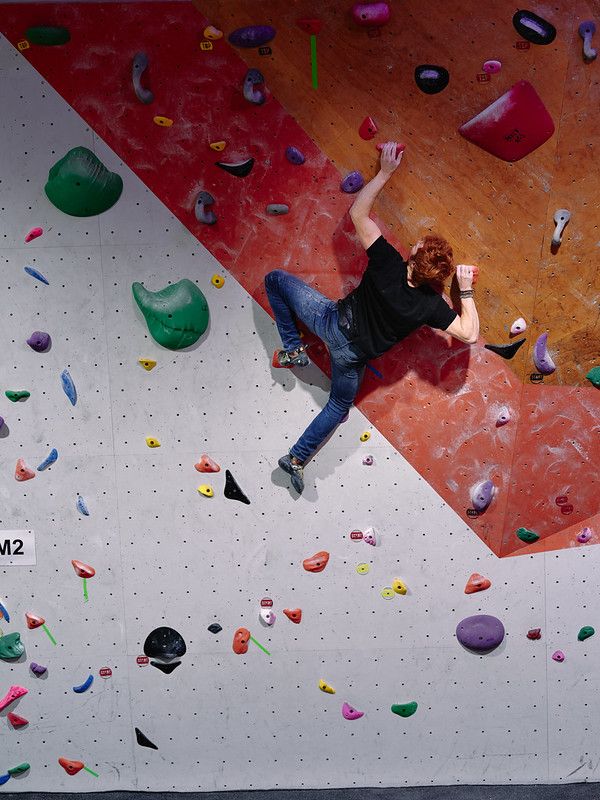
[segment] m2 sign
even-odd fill
[[[0,530],[0,566],[31,566],[36,564],[35,539],[34,531],[30,530]]]

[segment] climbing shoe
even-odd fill
[[[272,366],[276,368],[306,367],[310,362],[308,357],[306,354],[306,347],[302,346],[296,350],[288,352],[284,350],[276,350],[273,355]]]
[[[304,488],[303,469],[303,465],[294,463],[290,454],[287,454],[279,459],[278,463],[280,468],[290,475],[292,485],[298,494],[302,494]]]

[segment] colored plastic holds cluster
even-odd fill
[[[9,712],[7,716],[9,721],[14,728],[22,727],[29,724],[27,719],[18,715],[13,712]]]
[[[234,653],[239,654],[245,654],[248,650],[248,645],[250,638],[250,632],[245,628],[241,627],[236,630],[234,636],[232,646]]]
[[[25,37],[30,43],[45,46],[56,46],[65,44],[70,41],[70,34],[67,28],[60,26],[34,26],[28,28],[25,33]]]
[[[167,661],[182,657],[186,652],[187,648],[184,640],[180,633],[171,627],[162,626],[153,630],[146,638],[143,649],[146,656],[158,658]]]
[[[464,594],[471,594],[488,589],[491,585],[491,581],[478,573],[473,573],[468,580],[464,590]]]
[[[25,238],[25,243],[29,243],[39,237],[43,234],[43,229],[40,227],[35,227],[29,231]],[[32,274],[37,271],[30,267],[25,267],[25,271],[34,277],[38,277],[39,276]]]
[[[592,537],[593,533],[592,529],[588,527],[584,527],[580,533],[578,534],[576,538],[579,543],[585,543],[589,541]]]
[[[82,578],[88,579],[93,577],[96,573],[95,569],[89,565],[87,565],[80,561],[76,560],[72,560],[71,562],[74,569],[77,575]]]
[[[330,554],[326,551],[320,551],[303,561],[303,566],[306,571],[315,573],[322,572],[326,567],[330,557]]]
[[[364,712],[357,710],[351,706],[345,701],[342,706],[342,713],[343,717],[347,720],[355,720],[360,718],[364,716]]]
[[[70,374],[66,368],[61,374],[61,380],[63,389],[66,395],[73,406],[75,406],[77,402],[77,394],[75,386]]]
[[[362,27],[380,27],[384,25],[389,21],[391,14],[390,5],[386,2],[377,2],[363,3],[359,2],[354,4],[352,8],[352,16],[355,22]]]
[[[585,62],[588,63],[594,60],[597,56],[597,51],[592,46],[592,39],[593,35],[596,31],[596,25],[591,19],[581,22],[578,28],[578,32],[583,41],[583,57]]]
[[[589,638],[595,634],[595,629],[590,626],[585,626],[580,629],[577,637],[579,641],[583,641]]]
[[[41,272],[30,266],[25,266],[24,271],[28,274],[46,285],[49,285],[49,282]],[[35,229],[38,230],[42,229]]]
[[[86,680],[81,684],[77,686],[72,687],[74,693],[85,693],[91,686],[94,680],[94,677],[91,673]]]
[[[505,631],[503,624],[498,618],[490,615],[476,615],[464,619],[457,625],[456,634],[458,641],[466,648],[478,652],[489,652],[499,646],[504,639]]]
[[[496,426],[500,427],[506,424],[510,421],[511,417],[509,408],[506,406],[502,406],[499,411],[496,421]]]
[[[540,538],[538,534],[524,527],[520,527],[516,532],[516,536],[521,540],[527,543],[532,543],[536,541]]]
[[[41,676],[47,672],[47,666],[40,665],[35,662],[30,662],[30,670],[37,676]]]
[[[272,626],[276,620],[276,616],[272,609],[266,608],[260,608],[259,613],[259,617],[262,622],[268,626]]]
[[[565,655],[563,651],[559,650],[556,650],[552,655],[552,659],[558,663],[562,663],[565,659]]]
[[[561,208],[555,211],[553,219],[555,224],[555,228],[551,243],[554,248],[558,248],[562,242],[562,235],[566,226],[570,220],[571,214],[569,210]]]
[[[541,374],[546,375],[553,373],[555,371],[556,367],[548,351],[547,344],[548,333],[545,332],[540,335],[535,344],[533,352],[533,359],[537,369]]]
[[[532,12],[525,10],[520,10],[515,13],[512,19],[513,24],[520,36],[534,44],[543,45],[547,45],[553,42],[556,36],[556,30],[554,26],[546,20]]]
[[[245,48],[252,48],[261,46],[271,41],[276,36],[276,31],[272,26],[266,25],[253,25],[236,29],[228,36],[228,40],[233,46]]]
[[[359,171],[352,171],[342,181],[340,185],[341,190],[345,193],[355,193],[364,187],[364,179]]]
[[[37,468],[37,471],[43,471],[57,461],[58,457],[58,452],[54,447],[50,452],[48,456],[40,464]]]
[[[320,679],[318,685],[319,689],[325,693],[334,694],[336,693],[336,690],[322,679]]]
[[[366,455],[362,460],[363,465],[370,466],[374,465],[374,457],[371,455]]]
[[[213,487],[207,484],[203,484],[198,487],[197,491],[204,496],[210,498],[214,496],[214,492]]]
[[[372,140],[378,131],[378,128],[374,120],[369,116],[364,119],[359,128],[359,134],[361,138],[365,140]]]
[[[27,762],[23,762],[15,767],[8,769],[8,773],[12,776],[18,775],[22,774],[26,772],[30,769],[30,764]]]
[[[247,71],[243,84],[243,95],[246,100],[255,105],[263,105],[267,98],[264,77],[258,69],[252,68]]]
[[[143,74],[148,67],[148,55],[144,52],[139,52],[134,55],[132,66],[132,80],[135,94],[139,101],[145,104],[149,104],[153,102],[154,96],[152,92],[148,89],[143,87],[141,81]]]
[[[359,574],[367,574],[370,570],[370,565],[367,563],[359,563],[356,568],[356,572]]]
[[[150,371],[158,364],[155,360],[147,358],[139,358],[138,362],[146,371]]]
[[[158,747],[152,742],[135,726],[135,731],[137,744],[143,747],[146,747],[151,749],[158,750]]]
[[[368,431],[366,431],[361,434],[360,439],[361,442],[365,442],[369,440],[372,434]]]
[[[196,470],[202,473],[216,473],[220,471],[220,466],[212,459],[207,455],[203,454],[200,458],[198,463],[194,465]]]
[[[147,446],[151,448],[156,448],[161,446],[160,441],[155,437],[148,436],[145,439]]]
[[[393,713],[406,718],[412,716],[416,711],[418,707],[417,702],[413,701],[412,702],[401,704],[394,704],[391,706],[391,710]]]
[[[64,768],[68,775],[72,776],[76,774],[84,768],[84,763],[80,761],[71,760],[63,757],[58,758],[58,763]]]
[[[156,292],[148,291],[139,281],[132,284],[133,297],[145,318],[151,336],[161,345],[173,350],[185,348],[195,343],[207,329],[209,320],[209,311],[207,302],[201,290],[190,280],[183,279]]]
[[[14,632],[0,637],[0,659],[7,660],[13,660],[19,658],[24,653],[25,649],[23,644],[21,641],[20,633]]]
[[[209,147],[213,150],[217,152],[221,152],[225,149],[227,145],[226,141],[222,140],[218,141],[217,141],[209,143]]]
[[[287,160],[291,163],[295,165],[301,165],[305,163],[305,157],[303,153],[297,148],[293,146],[288,146],[285,151],[285,155]]]
[[[15,390],[6,390],[5,393],[6,397],[13,402],[17,402],[26,399],[30,397],[30,392],[25,390],[13,391]]]
[[[48,181],[45,186],[45,192],[51,202],[60,210],[67,214],[78,217],[85,217],[97,215],[109,209],[118,201],[123,189],[123,181],[119,175],[108,170],[90,149],[83,147],[74,147],[50,169]]]
[[[208,631],[214,634],[217,634],[222,631],[222,627],[220,624],[216,623],[212,623],[212,624],[208,626]]]
[[[35,477],[35,471],[26,465],[23,458],[19,458],[17,461],[15,471],[15,479],[18,481],[24,481],[29,480]]]
[[[254,158],[250,158],[242,161],[233,163],[215,162],[216,166],[230,174],[237,177],[246,177],[251,172],[255,162]]]
[[[31,612],[26,612],[25,616],[28,629],[34,629],[40,627],[45,624],[45,619],[42,617]]]
[[[214,225],[217,221],[217,217],[213,210],[209,207],[214,204],[215,200],[213,196],[208,191],[202,190],[199,193],[196,199],[195,208],[195,215],[197,220],[207,225]]]
[[[423,64],[416,67],[414,74],[416,84],[421,91],[428,94],[435,94],[441,92],[448,85],[450,77],[447,69],[439,65]]]
[[[402,595],[406,595],[408,591],[406,584],[400,579],[397,578],[392,581],[392,588],[395,593]]]
[[[0,700],[0,711],[4,710],[6,707],[19,698],[27,694],[29,689],[16,685],[12,685],[9,689],[5,696]]]
[[[215,27],[210,25],[204,29],[203,34],[203,38],[214,41],[219,39],[223,37],[223,32]]]
[[[47,332],[39,331],[34,331],[26,341],[29,346],[36,352],[44,352],[48,350],[51,344],[51,337]]]
[[[585,376],[588,381],[596,388],[600,388],[600,366],[596,366],[591,369]]]
[[[483,65],[482,69],[485,74],[491,75],[499,73],[501,71],[502,65],[500,61],[496,60],[487,60]]]
[[[533,628],[535,629],[530,629],[527,633],[527,638],[531,640],[537,640],[541,639],[541,628]]]
[[[289,213],[289,205],[285,204],[274,203],[266,205],[266,213],[270,215],[276,216],[285,215]]]
[[[472,487],[471,494],[471,499],[472,507],[479,512],[485,511],[490,504],[494,495],[494,483],[490,480],[484,480]]]
[[[236,500],[245,504],[250,504],[250,501],[238,485],[230,471],[226,469],[225,474],[226,478],[224,490],[224,496],[228,499]]]
[[[485,348],[495,353],[505,359],[508,360],[512,359],[526,341],[524,337],[523,339],[511,343],[498,345],[490,344],[485,344]]]
[[[173,120],[162,115],[158,115],[153,117],[153,122],[161,127],[171,127],[173,124]]]
[[[299,608],[291,609],[283,609],[283,612],[287,618],[291,621],[296,624],[300,624],[302,617],[302,610]]]

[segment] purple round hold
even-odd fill
[[[289,162],[295,165],[302,165],[305,161],[305,157],[303,153],[294,146],[288,146],[285,151],[285,156]]]
[[[37,352],[45,352],[50,346],[51,342],[51,338],[48,333],[41,331],[34,331],[27,340],[27,344],[34,350]]]
[[[229,42],[236,47],[250,48],[262,46],[272,40],[276,34],[276,30],[272,27],[268,25],[256,25],[239,28],[233,31],[228,37]]]
[[[459,623],[456,629],[456,635],[459,642],[465,647],[471,650],[479,652],[489,652],[499,646],[504,639],[505,631],[503,624],[498,618],[490,615],[476,615],[464,619]]]
[[[364,179],[360,172],[356,171],[353,171],[346,176],[341,183],[341,190],[346,193],[355,193],[364,187]]]

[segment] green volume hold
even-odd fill
[[[540,538],[535,532],[521,526],[516,532],[517,537],[523,541],[527,543],[532,543],[536,541]]]
[[[121,196],[123,185],[122,177],[108,170],[91,150],[84,147],[74,147],[50,169],[45,191],[50,201],[60,210],[69,215],[79,217],[87,217],[97,215],[111,208]]]
[[[393,704],[391,707],[391,711],[396,714],[403,717],[409,717],[413,715],[416,711],[418,707],[417,701],[416,703],[415,701],[403,704]]]
[[[38,26],[28,28],[25,33],[25,38],[32,44],[43,45],[47,46],[62,45],[70,41],[70,35],[69,30],[63,27],[55,26]]]
[[[134,298],[146,320],[150,334],[160,344],[167,348],[174,350],[185,348],[195,343],[207,329],[209,320],[209,309],[204,293],[189,279],[184,279],[157,292],[148,291],[140,282],[133,283],[132,290]]]

